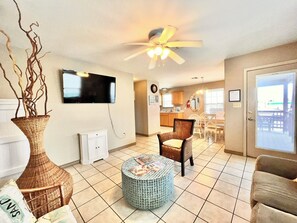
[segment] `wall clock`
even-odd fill
[[[151,91],[152,93],[156,93],[158,90],[158,89],[157,85],[153,84],[151,86]]]

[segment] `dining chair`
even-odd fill
[[[204,136],[204,117],[201,116],[197,114],[191,114],[189,117],[189,119],[193,119],[197,120],[195,121],[193,134],[198,134],[200,138],[203,138]]]
[[[210,136],[214,135],[214,142],[218,141],[217,140],[218,127],[217,124],[216,114],[204,114],[205,118],[204,121],[204,125],[205,139],[206,141],[209,137]]]

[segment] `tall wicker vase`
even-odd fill
[[[67,205],[72,195],[73,189],[73,181],[71,175],[66,171],[56,165],[50,160],[46,154],[44,147],[43,138],[43,134],[48,121],[50,116],[45,115],[43,116],[31,117],[27,118],[21,117],[12,119],[12,121],[18,126],[28,139],[30,146],[30,156],[29,161],[24,171],[17,181],[19,188],[24,189],[36,188],[45,187],[53,185],[62,184],[63,186],[65,198]]]

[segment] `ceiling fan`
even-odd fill
[[[161,28],[155,29],[150,32],[148,36],[150,41],[146,42],[139,42],[125,43],[125,45],[145,46],[148,47],[144,49],[129,56],[124,59],[126,61],[144,53],[147,53],[151,60],[148,68],[151,69],[155,68],[158,59],[164,60],[168,57],[174,61],[179,64],[184,64],[185,60],[171,49],[169,48],[192,47],[202,47],[202,40],[194,41],[173,41],[169,42],[168,40],[176,33],[177,28],[170,26],[166,26],[165,28]]]

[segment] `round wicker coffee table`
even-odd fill
[[[133,157],[125,161],[122,166],[122,188],[123,194],[127,202],[134,207],[145,210],[154,209],[160,207],[166,203],[171,197],[173,193],[174,186],[173,185],[173,161],[164,157],[157,155],[148,154],[144,154],[136,157]],[[151,161],[147,163],[148,165],[156,162],[161,165],[161,168],[155,172],[151,171],[141,176],[138,176],[131,172],[131,168],[141,165],[134,158],[144,157],[142,156],[149,157]]]

